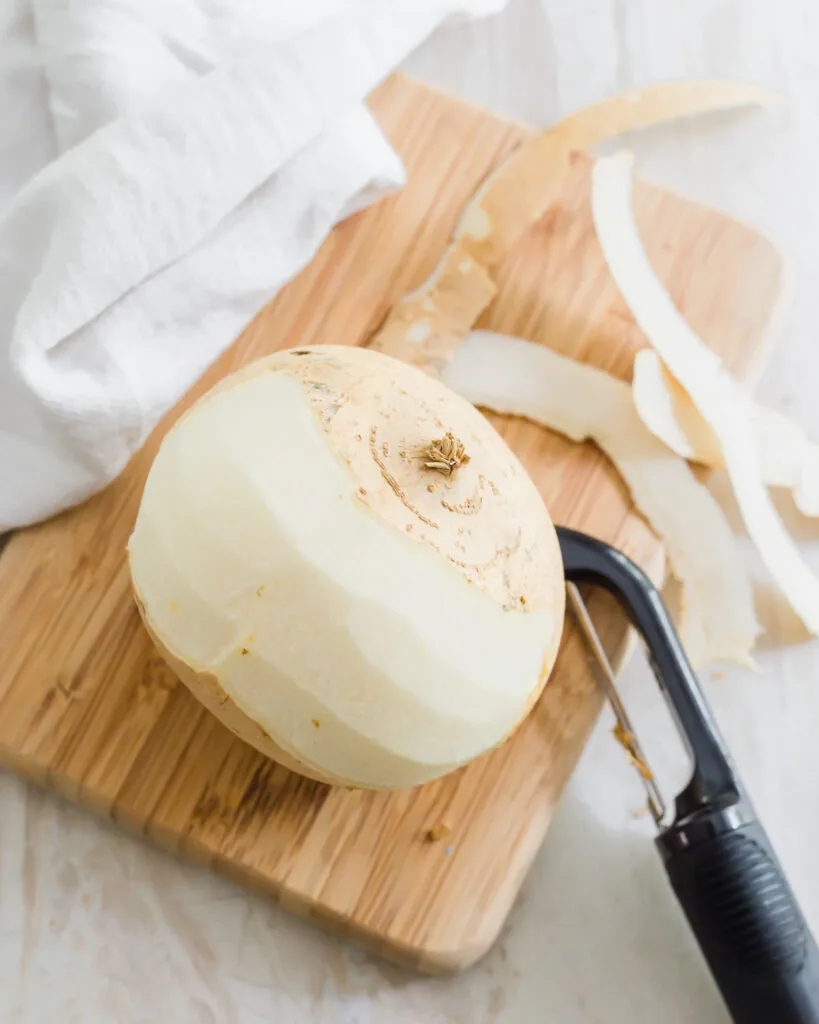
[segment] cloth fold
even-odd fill
[[[385,0],[353,3],[303,2],[296,11],[232,0],[16,0],[17,11],[0,24],[0,105],[25,99],[32,113],[46,102],[50,122],[33,118],[30,139],[17,119],[9,175],[24,179],[0,188],[0,343],[0,531],[41,519],[88,496],[116,476],[159,419],[284,283],[307,263],[335,222],[403,183],[402,165],[361,100],[446,15],[485,14],[503,5],[495,0]]]

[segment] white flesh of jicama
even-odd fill
[[[768,570],[805,626],[814,634],[819,633],[819,580],[806,564],[776,512],[761,477],[752,424],[752,402],[727,373],[720,359],[699,339],[681,315],[651,267],[641,241],[633,213],[631,201],[631,154],[622,153],[599,160],[594,167],[592,182],[592,210],[600,246],[611,273],[636,322],[711,427],[718,442],[737,502],[750,536]]]
[[[617,466],[637,506],[666,544],[672,572],[683,583],[685,606],[683,640],[693,664],[701,665],[718,660],[730,660],[753,667],[751,653],[759,628],[754,614],[751,584],[744,570],[737,543],[715,499],[693,474],[689,466],[649,432],[637,416],[629,385],[595,368],[560,355],[539,344],[482,331],[469,334],[443,373],[444,382],[475,404],[499,413],[523,416],[578,442],[591,438]]]

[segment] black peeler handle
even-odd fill
[[[733,1020],[742,1024],[816,1024],[819,1020],[819,952],[762,827],[757,820],[735,827],[721,820],[725,813],[717,810],[712,821],[699,820],[698,831],[713,833],[685,846],[686,828],[661,835],[657,841],[664,855],[667,874]]]
[[[675,820],[661,831],[656,841],[671,883],[733,1020],[739,1024],[819,1024],[819,951],[766,835],[755,815],[659,593],[641,569],[618,550],[584,534],[561,527],[558,531],[567,581],[600,585],[614,595],[644,639],[657,680],[674,714],[693,761],[692,778],[676,799]]]

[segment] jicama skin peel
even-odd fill
[[[497,293],[492,269],[503,260],[518,240],[560,198],[570,174],[574,155],[619,134],[645,129],[678,118],[773,103],[775,96],[755,86],[721,81],[684,81],[660,83],[616,95],[574,112],[542,132],[527,139],[487,177],[463,211],[452,240],[437,267],[424,283],[397,302],[372,340],[370,346],[439,375],[465,335]]]
[[[128,553],[139,610],[158,648],[193,693],[237,735],[287,767],[323,781],[373,789],[411,786],[444,774],[500,743],[525,717],[539,695],[556,658],[564,615],[564,582],[557,537],[539,493],[518,460],[479,411],[434,379],[388,356],[357,348],[327,346],[281,352],[238,371],[200,399],[166,436],[150,471]]]
[[[749,397],[728,374],[718,356],[708,348],[685,321],[654,272],[641,241],[631,205],[631,154],[622,153],[597,160],[592,172],[592,212],[601,251],[622,296],[638,326],[714,434],[744,523],[763,563],[797,615],[813,635],[819,635],[819,578],[810,568],[778,516],[763,482],[752,417],[753,405]]]
[[[670,448],[683,457],[712,468],[725,468],[725,461],[714,431],[700,413],[688,394],[665,367],[657,353],[647,349],[639,352],[635,358],[632,388],[635,406],[645,425]],[[811,442],[798,424],[780,412],[754,403],[749,412],[761,479],[768,487],[790,488],[796,506],[804,516],[819,517],[819,446]]]

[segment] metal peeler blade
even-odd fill
[[[615,673],[593,624],[591,617],[576,584],[568,582],[566,588],[572,611],[589,649],[593,655],[599,684],[607,698],[617,721],[617,738],[625,749],[645,789],[649,810],[657,826],[661,825],[667,811],[662,794],[656,782],[656,776],[649,766],[644,752],[618,691]]]

